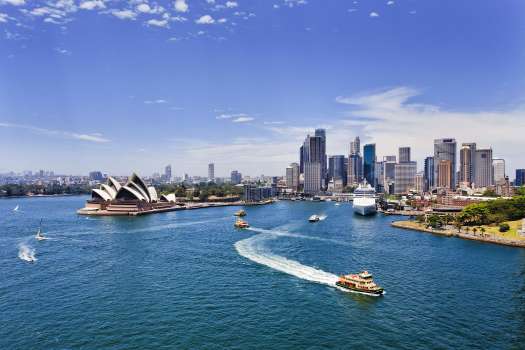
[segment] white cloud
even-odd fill
[[[144,104],[163,104],[167,103],[167,101],[163,99],[158,99],[154,100],[148,100],[144,101]]]
[[[111,141],[103,137],[103,135],[99,133],[93,133],[89,134],[58,130],[54,130],[27,125],[0,122],[0,127],[7,128],[11,128],[24,129],[38,134],[42,134],[46,135],[79,140],[97,143],[106,143]]]
[[[244,118],[249,116],[245,113],[237,113],[235,114],[221,114],[215,118],[218,119],[227,119],[240,118]]]
[[[391,6],[395,4],[395,2],[391,0],[387,2],[387,5]]]
[[[239,117],[232,120],[232,122],[236,123],[240,123],[249,122],[255,120],[255,118],[251,117]]]
[[[215,23],[215,20],[209,15],[204,15],[195,21],[198,24],[211,24]]]
[[[101,9],[105,8],[105,4],[104,1],[100,0],[87,0],[89,1],[84,1],[80,3],[79,8],[85,10]]]
[[[151,19],[146,22],[149,25],[154,26],[167,28],[169,27],[168,20],[164,19],[163,20],[155,19]]]
[[[150,13],[152,10],[150,6],[146,3],[141,3],[136,7],[139,12],[146,13]]]
[[[225,5],[226,5],[227,8],[233,8],[238,7],[238,3],[235,1],[227,1]]]
[[[221,23],[226,23],[227,21],[227,19],[225,18],[221,18],[216,22]]]
[[[114,10],[112,13],[114,16],[120,19],[127,20],[127,19],[132,20],[133,20],[137,17],[137,13],[136,13],[131,10],[127,9],[125,10]]]
[[[369,17],[375,18],[373,17],[379,17],[379,14],[376,12],[370,12]]]
[[[281,7],[277,4],[274,4],[273,7],[275,9],[277,9]]]
[[[175,10],[178,12],[187,12],[189,7],[185,0],[175,0],[174,5]]]
[[[26,4],[25,0],[0,0],[0,4],[7,4],[15,6],[21,6]]]
[[[409,14],[414,15],[417,13],[416,10],[411,10],[409,13]]]
[[[9,16],[8,15],[4,13],[0,13],[0,23],[6,23],[9,18]]]
[[[215,4],[215,0],[207,0],[205,1],[209,4]]]
[[[69,50],[61,48],[55,48],[55,51],[61,54],[66,55],[71,55],[71,52]]]

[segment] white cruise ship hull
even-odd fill
[[[353,207],[354,212],[357,214],[365,216],[367,215],[371,215],[375,214],[377,210],[375,204],[371,205],[358,205],[354,204]]]

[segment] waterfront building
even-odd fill
[[[452,184],[452,171],[451,173],[452,164],[451,160],[447,159],[441,159],[437,165],[437,182],[436,184],[438,188],[442,188],[451,189],[453,185]]]
[[[362,181],[363,173],[363,164],[362,157],[357,154],[351,154],[348,159],[347,174],[347,185],[356,186]]]
[[[395,164],[395,171],[394,186],[395,194],[407,194],[411,190],[415,189],[415,180],[417,169],[417,162],[406,162]]]
[[[244,200],[247,202],[257,202],[269,199],[276,195],[277,190],[277,186],[258,186],[254,184],[244,184]]]
[[[393,195],[393,191],[387,191],[387,187],[389,188],[393,188],[394,186],[393,185],[395,181],[395,172],[396,160],[396,156],[385,156],[383,159],[383,177],[382,184],[385,192],[388,193],[392,192]]]
[[[286,169],[286,186],[291,189],[295,192],[297,192],[299,188],[300,171],[299,164],[297,163],[291,163]]]
[[[494,183],[497,184],[502,182],[505,181],[506,177],[505,168],[505,160],[503,159],[493,159],[493,165]]]
[[[376,184],[375,172],[376,154],[376,144],[365,144],[363,150],[363,173],[364,177],[369,184],[374,188]]]
[[[377,192],[382,192],[382,190],[384,186],[384,172],[385,166],[384,168],[385,162],[383,161],[379,162],[375,162],[375,168],[376,184],[378,188]]]
[[[487,149],[477,149],[475,156],[475,179],[474,183],[476,187],[481,188],[495,185],[494,184],[493,164],[492,153],[492,149],[491,148]]]
[[[320,139],[319,157],[321,160],[321,175],[322,183],[321,185],[323,189],[325,188],[328,180],[327,179],[327,165],[326,142],[326,130],[321,128],[319,128],[315,130],[315,137],[319,137]]]
[[[425,184],[426,186],[425,191],[427,191],[431,189],[435,186],[434,179],[434,157],[430,156],[425,158],[424,163],[424,168]]]
[[[230,180],[231,184],[236,185],[241,183],[242,181],[242,174],[236,170],[233,170],[231,173]]]
[[[515,186],[525,186],[525,169],[516,169],[516,173],[515,182],[514,181]]]
[[[172,177],[172,169],[171,165],[166,165],[164,171],[164,181],[169,182],[171,181]]]
[[[399,163],[406,163],[411,161],[411,148],[409,147],[399,147]]]
[[[434,178],[438,180],[438,187],[439,185],[439,179],[446,180],[449,185],[448,188],[453,189],[455,188],[456,180],[456,140],[452,138],[434,139]],[[449,173],[450,174],[439,174],[439,169],[448,169]],[[447,168],[445,164],[441,164],[444,159],[450,161],[449,167]]]
[[[214,163],[209,163],[208,166],[208,181],[213,182],[215,181],[215,174],[214,167]]]
[[[321,136],[313,136],[307,135],[303,145],[304,175],[304,192],[307,193],[314,194],[319,193],[322,189],[324,184],[323,177],[323,155],[322,153],[324,141]]]
[[[330,181],[342,180],[344,186],[346,183],[347,178],[346,169],[345,165],[347,162],[344,155],[335,155],[328,158],[328,180]]]

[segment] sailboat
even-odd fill
[[[42,222],[42,218],[40,221],[40,223],[39,227],[35,236],[35,239],[40,241],[41,240],[45,240],[46,238],[42,233],[42,228],[41,230],[42,224],[41,226]]]
[[[15,212],[19,210],[19,205],[16,205],[14,209],[12,210]]]

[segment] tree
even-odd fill
[[[506,223],[501,223],[499,226],[499,231],[503,233],[504,232],[506,232],[510,230],[510,226]]]
[[[482,233],[483,236],[486,230],[484,227],[481,227],[480,229]]]

